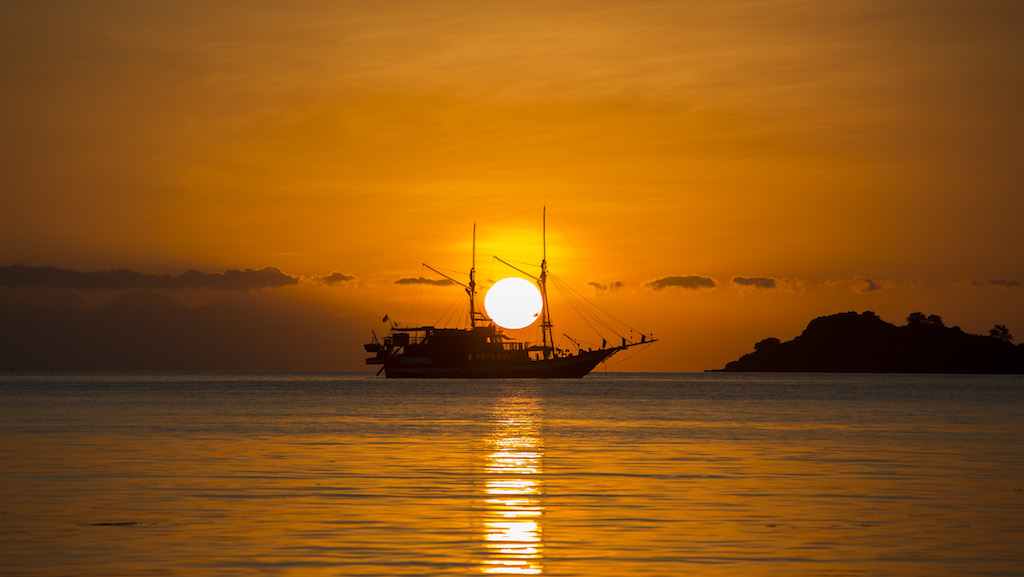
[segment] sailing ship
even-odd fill
[[[379,341],[375,333],[372,341],[364,345],[365,351],[374,355],[365,361],[367,365],[382,365],[378,375],[383,372],[387,378],[581,378],[614,354],[634,346],[651,344],[656,341],[649,335],[630,331],[640,339],[621,337],[621,344],[609,346],[604,338],[600,347],[584,349],[577,341],[567,336],[576,346],[576,352],[556,347],[547,294],[548,275],[546,253],[546,207],[542,219],[542,256],[539,275],[534,276],[496,257],[499,261],[534,280],[541,294],[542,306],[539,318],[541,343],[519,341],[509,336],[482,311],[477,308],[475,257],[476,247],[476,224],[473,228],[473,252],[468,284],[460,282],[424,263],[425,267],[464,288],[469,297],[469,328],[446,328],[431,326],[400,326],[393,324],[384,338]]]

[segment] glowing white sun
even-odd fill
[[[508,329],[520,329],[528,326],[538,319],[543,305],[541,294],[535,285],[525,279],[517,277],[508,277],[498,281],[487,291],[484,301],[484,307],[488,316],[500,327]]]

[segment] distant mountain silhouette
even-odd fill
[[[906,326],[896,326],[882,320],[873,312],[848,312],[813,319],[801,335],[786,343],[773,338],[763,340],[755,345],[755,351],[727,364],[723,370],[740,372],[889,372],[968,373],[1024,373],[1024,347],[995,337],[967,334],[958,327],[946,328],[939,317],[925,317],[919,313],[912,314]]]
[[[80,298],[71,289],[7,288],[0,294],[0,370],[219,370],[320,371],[363,369],[362,343],[368,328],[350,319],[340,319],[319,308],[274,292],[232,292],[206,306],[194,309],[184,306],[171,298],[148,289],[129,291],[105,306],[86,311]]]

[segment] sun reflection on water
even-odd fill
[[[488,498],[484,502],[483,522],[486,557],[482,569],[486,574],[506,574],[537,575],[542,573],[542,531],[541,522],[543,511],[541,500],[542,445],[536,418],[539,409],[537,399],[506,397],[501,400],[495,410],[493,434],[487,441],[490,452],[486,458],[486,472],[485,490]]]

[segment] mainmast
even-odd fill
[[[554,341],[552,331],[552,325],[549,312],[548,299],[546,288],[547,269],[546,266],[546,205],[542,213],[542,257],[541,270],[538,283],[542,297],[542,315],[541,322],[543,353],[545,359],[550,359],[554,345]]]
[[[470,315],[470,327],[475,329],[476,325],[475,298],[475,258],[476,236],[476,223],[474,222],[473,227],[472,256],[471,267],[469,275],[469,284],[467,288],[467,291],[469,295]]]

